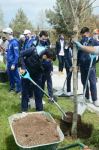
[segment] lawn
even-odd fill
[[[18,148],[15,143],[14,139],[11,132],[8,120],[8,117],[13,114],[20,112],[20,103],[21,101],[19,95],[17,95],[13,93],[8,93],[8,88],[9,88],[7,83],[5,84],[0,83],[0,119],[0,137],[1,135],[0,144],[0,150],[18,150]],[[80,139],[74,140],[69,137],[64,140],[59,146],[59,147],[64,146],[67,144],[68,144],[72,143],[78,140],[82,142],[91,146],[92,148],[93,146],[93,150],[99,150],[99,117],[97,114],[86,111],[82,117],[82,120],[84,120],[84,122],[92,124],[94,129],[93,130],[92,136],[87,140],[85,139]],[[47,98],[45,96],[44,98],[46,102],[45,107],[44,105],[44,110],[47,112],[51,113],[51,114],[58,123],[61,117],[61,113],[58,110],[54,104],[51,104],[47,102]],[[62,107],[65,111],[73,110],[73,103],[71,99],[67,98],[58,98],[58,102]],[[99,63],[97,66],[97,73],[99,77]],[[31,111],[35,111],[34,109],[32,110],[28,110]],[[72,150],[78,150],[76,149],[78,148],[74,149]],[[94,148],[96,147],[97,149]]]

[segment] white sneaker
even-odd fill
[[[99,101],[97,100],[92,102],[94,103],[93,104],[97,107],[99,107]]]
[[[72,92],[67,92],[66,94],[67,96],[71,96],[72,94]]]
[[[35,101],[32,97],[30,100],[29,98],[28,106],[29,104],[30,108],[35,108]]]

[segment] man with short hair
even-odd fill
[[[85,87],[87,78],[90,64],[91,60],[90,55],[87,53],[83,51],[78,51],[78,59],[77,64],[80,68],[81,74],[81,79],[84,89]],[[90,90],[93,103],[95,106],[99,106],[99,104],[97,100],[97,95],[96,80],[96,73],[95,69],[96,63],[96,58],[94,58],[93,63],[90,69],[89,78],[90,86]],[[82,28],[80,33],[82,37],[81,42],[82,45],[87,46],[95,46],[99,45],[99,42],[94,39],[94,38],[90,36],[90,31],[88,27],[84,27]],[[86,93],[85,94],[86,100],[89,100],[90,96],[89,98],[89,86],[87,85]]]

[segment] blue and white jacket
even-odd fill
[[[18,64],[19,52],[19,44],[17,40],[18,39],[13,39],[9,40],[9,42],[7,50],[7,63],[11,65],[15,65]]]

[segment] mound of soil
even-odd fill
[[[77,124],[77,136],[78,138],[82,138],[86,139],[90,137],[91,137],[92,132],[93,128],[92,124],[89,124],[82,122],[81,117],[82,116],[78,115]],[[65,136],[71,136],[71,131],[73,119],[73,113],[71,112],[66,112],[66,114],[68,117],[63,118],[64,120],[61,119],[60,122],[60,127]]]
[[[55,142],[60,140],[59,135],[57,131],[57,124],[51,121],[45,116],[41,114],[28,114],[28,115],[22,118],[14,120],[12,124],[13,129],[17,140],[20,145],[28,147],[30,146],[41,145]]]

